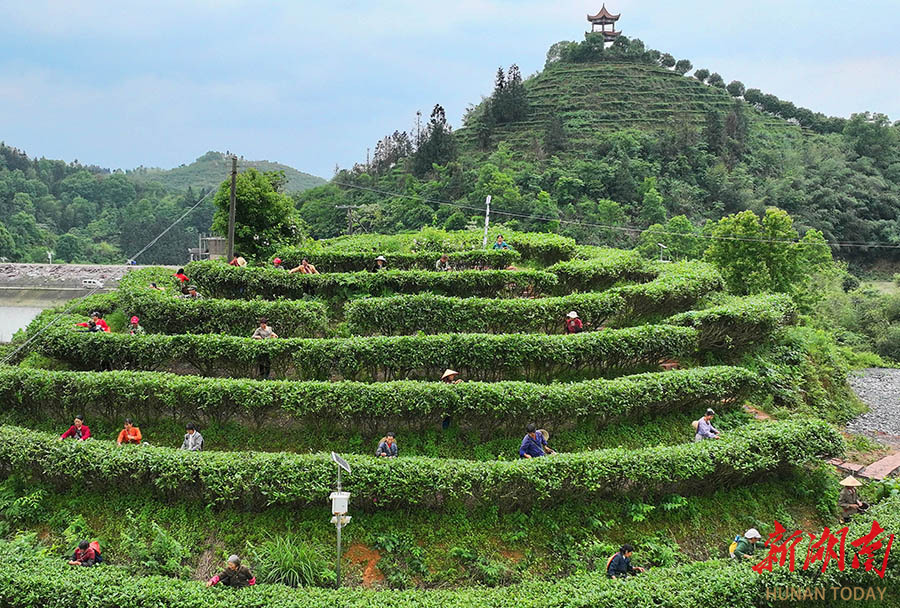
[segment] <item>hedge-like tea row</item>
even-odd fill
[[[286,415],[309,427],[321,424],[369,425],[375,428],[389,423],[397,428],[421,429],[438,427],[445,416],[451,415],[460,427],[484,434],[503,428],[519,429],[529,419],[560,429],[588,423],[600,425],[634,415],[653,415],[690,406],[700,409],[707,403],[742,400],[755,388],[757,376],[744,368],[721,366],[627,376],[614,379],[545,385],[511,381],[491,383],[465,382],[454,385],[438,382],[399,381],[376,383],[308,381],[304,382],[221,379],[153,372],[112,371],[103,373],[42,370],[0,367],[0,403],[34,417],[65,420],[80,412],[115,424],[128,415],[148,422],[165,418],[225,421],[231,419],[251,419],[259,425],[269,417],[282,421]]]
[[[427,228],[417,232],[391,235],[371,234],[336,237],[332,239],[320,240],[309,246],[325,251],[366,252],[376,255],[385,255],[390,252],[423,252],[448,253],[456,251],[477,250],[483,249],[483,230],[465,231],[444,231],[431,228]],[[577,248],[574,239],[550,233],[529,233],[506,230],[498,230],[489,232],[487,247],[491,248],[498,234],[502,234],[509,245],[521,255],[522,260],[547,265],[570,259],[575,255]]]
[[[506,510],[527,509],[546,501],[597,500],[604,496],[626,492],[632,497],[706,491],[817,458],[842,454],[842,436],[827,423],[812,419],[774,423],[752,423],[713,441],[632,450],[621,448],[562,454],[530,461],[476,461],[407,457],[389,460],[366,456],[347,456],[353,472],[345,477],[344,489],[352,493],[352,508],[400,508],[412,505],[435,507],[460,501],[466,504],[492,504]],[[113,441],[59,441],[57,436],[16,427],[0,426],[0,466],[8,473],[22,474],[63,487],[101,488],[109,490],[148,487],[165,495],[199,499],[212,503],[236,503],[252,509],[274,504],[324,504],[334,481],[334,465],[329,455],[246,452],[188,452],[167,448],[144,446],[117,447]]]
[[[626,309],[624,315],[626,319],[653,317],[691,308],[702,298],[710,293],[723,290],[725,286],[720,273],[712,264],[694,261],[663,264],[659,263],[654,264],[660,273],[657,278],[646,283],[625,286],[613,289],[626,300]]]
[[[313,275],[293,274],[272,268],[235,267],[219,262],[204,262],[190,263],[184,270],[206,295],[225,298],[295,298],[314,297],[347,299],[358,294],[409,293],[431,292],[451,296],[473,296],[496,297],[546,294],[557,285],[556,275],[540,271],[508,271],[504,270],[443,272],[389,270],[380,272],[332,273]]]
[[[790,572],[786,566],[776,566],[773,573],[758,574],[747,564],[715,560],[665,568],[655,568],[625,581],[608,579],[602,571],[576,575],[552,582],[530,581],[510,587],[448,590],[402,590],[376,591],[357,589],[330,590],[306,587],[302,591],[280,585],[259,585],[238,591],[225,588],[204,588],[203,583],[158,576],[140,577],[119,566],[107,565],[97,568],[70,568],[61,560],[25,551],[4,541],[0,543],[0,558],[6,566],[0,572],[0,603],[10,608],[31,608],[35,606],[52,606],[56,608],[82,608],[89,606],[108,608],[146,608],[151,597],[156,605],[177,608],[365,608],[376,606],[391,608],[599,608],[624,606],[666,608],[757,608],[773,605],[766,597],[766,589],[824,589],[830,601],[833,588],[857,588],[886,587],[885,598],[890,602],[897,592],[900,560],[889,559],[884,580],[862,568],[839,571],[833,562],[823,574],[818,567]],[[868,515],[853,518],[846,542],[867,535],[874,520],[890,533],[900,527],[900,496],[891,497],[874,506]],[[801,562],[808,549],[808,538],[803,538],[795,552]],[[635,559],[640,560],[640,544]],[[789,604],[778,600],[774,605]]]
[[[351,333],[363,335],[392,335],[422,332],[427,334],[461,332],[484,332],[495,333],[528,332],[561,333],[564,329],[564,317],[571,310],[577,311],[589,330],[599,329],[604,322],[614,316],[618,325],[630,325],[642,319],[689,308],[706,295],[723,287],[722,277],[713,266],[698,261],[663,265],[658,277],[647,283],[614,288],[601,293],[589,293],[547,298],[508,300],[476,298],[451,298],[426,294],[363,299],[349,302],[345,307],[345,315]]]
[[[566,292],[579,291],[602,291],[621,281],[642,282],[655,278],[659,272],[650,267],[649,262],[634,250],[605,249],[595,257],[588,260],[574,260],[557,263],[546,270],[557,275],[560,288]]]
[[[692,327],[700,329],[700,343],[702,349],[723,352],[734,352],[765,341],[784,324],[793,322],[796,313],[796,309],[791,297],[785,294],[768,294],[741,298],[730,298],[723,303],[703,310],[684,312],[668,318],[667,323]]]
[[[110,333],[74,333],[69,323],[43,333],[34,347],[41,353],[82,369],[97,369],[108,363],[115,369],[164,370],[176,364],[189,364],[201,375],[243,377],[255,376],[260,355],[268,354],[275,377],[306,380],[344,379],[366,381],[404,379],[437,379],[447,367],[459,371],[466,380],[514,380],[547,381],[562,377],[596,377],[656,367],[661,358],[681,358],[696,354],[698,329],[666,325],[652,325],[571,335],[519,334],[452,334],[358,338],[257,340],[234,336],[185,334],[172,336],[153,334],[141,336]]]
[[[185,299],[176,296],[170,292],[158,292],[147,289],[139,291],[122,291],[119,295],[120,306],[127,317],[136,314],[145,330],[152,333],[173,334],[197,334],[220,333],[250,336],[258,325],[258,318],[265,317],[278,329],[278,335],[284,337],[312,337],[324,335],[327,325],[327,307],[323,302],[310,300],[232,300],[215,298]]]
[[[345,306],[345,316],[350,332],[359,335],[398,335],[422,332],[428,334],[451,333],[509,333],[526,332],[563,333],[566,313],[576,309],[589,331],[599,329],[610,318],[623,312],[626,307],[625,300],[618,293],[605,292],[533,299],[457,298],[426,294],[361,299],[348,302]]]
[[[326,248],[311,246],[307,247],[288,246],[280,248],[269,260],[270,264],[276,258],[280,258],[288,269],[298,266],[304,258],[308,259],[319,272],[338,273],[366,271],[372,268],[376,255],[384,255],[387,267],[393,270],[416,270],[433,271],[441,253],[432,251],[412,252],[389,252],[377,254],[371,252],[349,251],[336,251]],[[477,250],[447,252],[451,267],[457,270],[482,269],[504,269],[519,262],[521,256],[518,251],[508,250],[477,249]]]

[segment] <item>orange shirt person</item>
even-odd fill
[[[142,439],[140,428],[133,425],[133,419],[127,418],[124,422],[124,428],[119,434],[117,440],[117,445],[130,444],[140,444]]]

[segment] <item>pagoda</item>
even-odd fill
[[[620,18],[620,14],[612,14],[606,8],[604,3],[600,11],[594,15],[587,15],[587,19],[592,25],[591,32],[598,32],[603,34],[605,42],[613,42],[622,32],[615,30],[615,22]]]

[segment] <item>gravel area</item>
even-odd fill
[[[851,421],[847,426],[848,430],[855,433],[884,433],[888,435],[900,436],[900,369],[889,369],[872,368],[852,373],[848,379],[850,385],[862,401],[870,407],[870,411]]]
[[[112,265],[46,264],[29,264],[5,263],[0,265],[0,284],[5,287],[80,287],[83,279],[101,279],[110,287],[114,287],[123,276],[130,270],[139,268],[142,266]]]

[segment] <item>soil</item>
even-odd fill
[[[346,558],[354,565],[364,565],[362,577],[362,585],[366,588],[371,588],[374,586],[380,586],[386,578],[376,566],[382,557],[377,550],[369,548],[360,543],[355,543],[349,547],[346,553]]]

